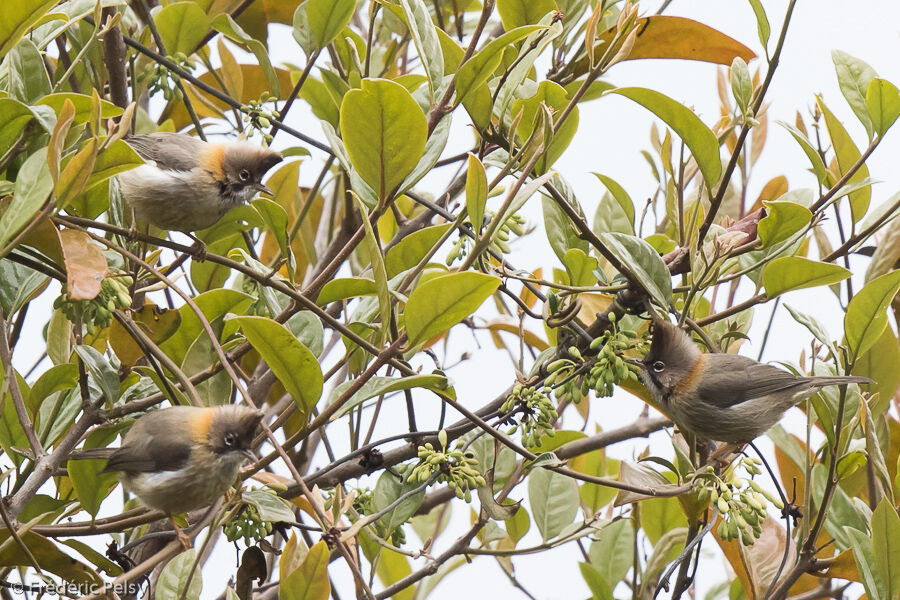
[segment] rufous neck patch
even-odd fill
[[[224,164],[225,146],[221,144],[208,144],[208,148],[204,152],[199,158],[199,165],[205,170],[211,173],[216,180],[220,182],[225,180]]]

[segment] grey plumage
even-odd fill
[[[125,140],[147,163],[116,176],[123,198],[133,208],[137,219],[163,229],[187,232],[208,228],[213,225],[231,209],[249,201],[259,192],[269,190],[260,181],[269,169],[282,160],[281,154],[248,142],[234,142],[223,144],[208,143],[194,137],[182,134],[158,132],[150,134],[131,136]]]
[[[146,505],[171,514],[181,513],[211,503],[221,496],[234,483],[241,465],[252,455],[249,450],[262,416],[259,411],[245,406],[230,405],[209,408],[182,406],[160,409],[140,417],[124,437],[120,448],[82,451],[77,458],[109,458],[103,472],[118,471],[120,482]]]
[[[869,378],[854,376],[799,376],[743,356],[720,353],[703,354],[684,331],[664,321],[655,321],[651,349],[641,363],[641,379],[665,412],[680,426],[700,436],[724,442],[747,443],[762,434],[779,421],[784,412],[824,386],[873,383]]]

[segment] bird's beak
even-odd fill
[[[273,191],[267,186],[261,183],[253,183],[253,188],[262,193],[265,193],[271,196],[275,196],[274,195]]]
[[[640,368],[644,368],[644,364],[642,360],[643,359],[635,358],[624,358],[623,360],[627,363],[637,366]]]
[[[250,461],[255,463],[258,459],[252,451],[248,449],[245,449],[241,451],[243,455],[249,459]]]

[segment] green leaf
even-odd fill
[[[195,303],[216,332],[222,328],[218,322],[226,313],[232,312],[239,314],[253,301],[253,296],[231,289],[216,289],[202,293],[194,298]],[[181,364],[185,357],[189,348],[200,335],[207,335],[199,319],[190,306],[184,305],[178,309],[181,317],[181,323],[172,336],[162,343],[161,347],[177,364]]]
[[[295,264],[293,254],[287,239],[288,216],[284,208],[276,202],[265,198],[257,198],[250,203],[258,212],[266,226],[266,229],[273,234],[277,242],[282,258],[287,257],[288,261],[287,263],[288,273],[293,277]]]
[[[867,87],[865,99],[866,109],[874,127],[879,136],[883,136],[900,115],[900,92],[897,87],[888,81],[880,78],[873,78]]]
[[[175,2],[163,7],[155,16],[155,21],[164,45],[167,54],[173,56],[178,53],[182,53],[187,56],[191,55],[203,40],[209,28],[209,22],[206,14],[195,1],[184,1],[182,2]]]
[[[610,585],[606,581],[597,569],[590,564],[585,562],[579,562],[579,569],[583,579],[590,589],[592,596],[592,600],[613,600],[613,597]]]
[[[271,319],[255,316],[229,316],[226,320],[238,324],[252,346],[256,349],[291,396],[303,414],[308,415],[322,394],[323,380],[322,371],[313,353],[304,345],[284,326]]]
[[[92,97],[87,95],[69,92],[48,94],[40,99],[34,104],[48,106],[53,109],[56,114],[59,115],[66,100],[71,101],[75,109],[74,124],[84,123],[90,119],[92,107]],[[108,119],[116,117],[123,113],[123,109],[110,102],[105,100],[100,100],[100,115],[102,119]]]
[[[165,565],[160,574],[156,585],[155,598],[159,600],[199,600],[202,589],[202,572],[200,568],[193,569],[194,564],[197,560],[196,551],[192,548],[178,555]]]
[[[521,26],[538,23],[543,18],[550,12],[558,10],[556,4],[553,0],[497,0],[497,11],[499,12],[504,29],[508,31]]]
[[[452,223],[443,224],[427,227],[414,232],[404,238],[386,252],[384,260],[388,278],[392,278],[400,273],[416,266],[439,241],[448,229],[452,227]]]
[[[403,482],[394,474],[384,470],[379,478],[373,491],[372,501],[375,512],[381,512],[405,494],[421,485],[417,482]],[[424,498],[424,490],[408,497],[401,501],[393,508],[378,519],[388,532],[392,532],[406,522],[418,509]]]
[[[619,209],[624,215],[631,230],[623,233],[634,234],[634,203],[625,189],[616,181],[605,175],[595,172],[594,174],[608,190]],[[594,232],[599,233],[602,231],[615,231],[615,229],[606,229]],[[595,216],[595,227],[597,222],[597,216]]]
[[[590,545],[589,552],[591,563],[600,573],[605,581],[616,582],[621,581],[632,565],[633,557],[634,532],[630,520],[625,518],[615,520],[604,527],[597,534],[594,542]]]
[[[341,134],[351,162],[362,178],[376,193],[381,201],[387,200],[389,195],[415,167],[424,151],[427,134],[427,125],[425,117],[418,105],[406,89],[394,82],[382,79],[366,79],[361,82],[361,89],[351,91],[346,94],[341,105],[340,116]]]
[[[327,544],[323,541],[319,541],[311,547],[300,565],[289,574],[281,579],[278,591],[278,600],[328,600],[331,594],[330,582],[327,574],[330,552]]]
[[[310,311],[306,310],[297,313],[290,317],[285,324],[288,329],[293,333],[298,340],[302,343],[316,356],[320,356],[324,348],[324,332],[322,323],[319,317]]]
[[[585,254],[581,249],[573,248],[566,252],[562,262],[566,268],[569,278],[570,285],[577,286],[590,286],[597,282],[594,270],[598,268],[598,262],[596,258]]]
[[[323,49],[331,44],[349,23],[356,8],[356,0],[308,0],[298,5],[293,18],[293,35],[309,57],[315,50]]]
[[[900,519],[891,501],[887,498],[882,498],[871,517],[872,546],[876,571],[886,585],[887,589],[886,598],[896,598],[900,593]]]
[[[510,30],[489,42],[460,67],[456,79],[456,100],[457,104],[465,102],[479,89],[486,84],[500,64],[504,48],[535,32],[547,28],[542,26],[532,25]]]
[[[26,32],[40,21],[43,16],[53,7],[57,4],[57,0],[26,0],[0,3],[0,58],[4,57],[19,41]]]
[[[867,107],[866,99],[868,86],[877,75],[874,69],[863,61],[839,50],[832,50],[832,58],[835,68],[840,89],[851,108],[865,128],[871,139],[874,128]]]
[[[851,300],[848,305],[844,320],[845,337],[853,359],[862,355],[878,340],[887,324],[887,308],[900,288],[900,269],[881,276],[867,283]]]
[[[749,0],[757,21],[758,35],[760,41],[763,48],[767,48],[767,46],[770,34],[770,26],[764,9],[760,0]]]
[[[466,181],[466,207],[468,212],[469,220],[473,227],[476,238],[480,237],[484,216],[484,211],[489,190],[484,166],[477,156],[470,153],[468,159],[468,167]]]
[[[70,555],[62,551],[49,539],[29,531],[20,534],[24,544],[44,571],[48,571],[57,575],[68,585],[78,586],[74,589],[102,589],[105,582],[89,567],[83,563],[76,560]],[[31,558],[10,538],[9,531],[4,528],[0,533],[0,542],[3,548],[0,552],[0,567],[12,567],[16,566],[31,567]],[[27,527],[31,524],[22,524]]]
[[[548,241],[551,247],[561,262],[565,261],[566,253],[571,249],[579,249],[586,255],[589,251],[589,245],[585,240],[579,237],[577,231],[568,216],[553,198],[543,195],[541,197],[544,225]],[[575,198],[570,196],[565,199],[571,204],[578,214],[583,216],[583,211]]]
[[[385,268],[384,259],[379,242],[369,219],[365,205],[359,197],[355,195],[365,231],[365,245],[370,262],[376,289],[376,294],[379,303],[380,323],[380,334],[377,344],[380,345],[387,337],[391,322],[392,312],[391,294],[388,285],[388,279]]]
[[[650,244],[639,238],[619,233],[610,232],[599,234],[600,239],[607,247],[625,266],[658,304],[662,306],[669,306],[673,301],[671,281],[671,276],[668,268],[660,256]]]
[[[19,136],[24,134],[24,127],[30,120],[34,118],[34,113],[24,104],[16,100],[9,98],[0,98],[0,156],[5,155]],[[0,10],[7,4],[0,6]],[[2,28],[2,21],[0,21],[0,28]]]
[[[455,393],[448,380],[443,374],[430,374],[396,378],[392,377],[373,377],[360,388],[339,410],[331,419],[337,419],[365,401],[371,398],[413,388],[422,388],[430,390],[440,395],[455,399]],[[332,404],[338,400],[349,387],[353,386],[354,380],[348,380],[335,387],[330,394],[328,403]]]
[[[280,95],[280,84],[276,73],[271,63],[267,49],[262,42],[252,37],[238,25],[228,13],[222,13],[213,19],[210,26],[224,35],[229,39],[252,52],[266,77],[271,95],[276,97]]]
[[[432,104],[437,98],[438,94],[443,93],[444,62],[439,39],[428,9],[422,0],[399,0],[405,14],[411,35],[421,62],[427,75]]]
[[[773,260],[765,266],[762,272],[762,283],[769,299],[790,291],[835,283],[850,277],[851,271],[837,265],[816,261],[794,256],[787,256]]]
[[[92,517],[96,517],[102,502],[108,495],[112,487],[116,484],[117,474],[113,472],[101,473],[107,461],[103,459],[83,459],[69,461],[66,466],[80,504]],[[125,427],[127,423],[122,423],[116,426],[107,426],[96,429],[89,435],[84,445],[85,449],[101,448],[106,447],[117,437],[120,431]]]
[[[374,296],[377,292],[375,281],[371,278],[353,277],[347,278],[339,278],[328,281],[322,288],[316,301],[318,305],[323,306],[329,303],[349,298],[365,296]]]
[[[546,106],[556,115],[561,114],[569,103],[569,96],[563,87],[551,81],[542,81],[538,86],[535,93],[527,98],[515,100],[512,106],[512,114],[517,115],[522,111],[522,115],[517,128],[517,132],[521,140],[527,140],[533,133],[539,122],[536,118],[542,106]],[[579,117],[578,109],[576,106],[570,113],[565,121],[559,125],[549,144],[536,164],[536,172],[541,173],[546,172],[564,152],[573,138],[578,127]]]
[[[290,503],[286,500],[271,492],[264,489],[258,489],[242,493],[241,499],[255,507],[261,520],[272,523],[283,522],[292,523],[295,519],[294,511]]]
[[[740,57],[735,57],[732,63],[730,70],[731,89],[737,105],[741,110],[742,114],[747,115],[749,105],[753,89],[749,71],[746,62]]]
[[[398,195],[408,191],[434,168],[445,148],[449,137],[452,114],[448,113],[439,120],[432,133],[428,136],[422,156],[411,172],[405,177],[398,190]]]
[[[847,173],[856,162],[861,158],[861,154],[844,127],[825,104],[822,98],[818,97],[817,102],[823,114],[825,122],[833,147],[841,175]],[[854,223],[862,219],[868,209],[871,196],[871,188],[865,187],[851,193],[849,197],[852,217]],[[867,166],[863,164],[846,183],[851,184],[869,177],[869,172]]]
[[[778,121],[778,123],[788,131],[800,145],[811,164],[814,172],[820,184],[826,184],[830,178],[822,158],[816,149],[804,134],[799,130],[786,122]]]
[[[794,319],[796,321],[808,329],[819,342],[826,346],[831,346],[832,339],[824,325],[819,320],[812,316],[804,313],[784,303],[785,307]]]
[[[416,287],[410,295],[404,311],[406,329],[410,347],[416,346],[443,332],[470,315],[490,296],[495,292],[501,282],[497,277],[476,272],[462,272],[444,275],[427,281]]]
[[[117,371],[101,353],[91,346],[85,345],[77,345],[72,348],[83,362],[85,367],[103,394],[110,405],[115,402],[119,395],[120,391],[120,384]]]
[[[721,164],[718,139],[694,112],[682,104],[655,90],[636,87],[613,88],[609,93],[622,95],[640,104],[655,114],[677,133],[689,148],[705,180],[707,187],[712,188],[721,176]]]
[[[687,520],[678,498],[651,498],[641,502],[641,526],[650,541],[655,545],[668,531],[679,528],[687,527]]]
[[[0,218],[0,258],[4,255],[3,249],[39,211],[47,199],[54,185],[47,161],[47,150],[45,146],[29,156],[19,170],[15,183],[12,202]]]
[[[100,152],[94,162],[93,171],[86,184],[85,189],[90,189],[118,174],[144,164],[143,160],[124,140],[117,140]]]
[[[765,248],[786,240],[810,222],[812,218],[812,213],[808,208],[792,202],[775,200],[776,201],[763,201],[767,214],[758,224],[758,236],[761,242],[761,247]]]
[[[38,408],[44,400],[54,393],[65,390],[74,388],[78,383],[78,369],[76,364],[69,363],[59,365],[55,365],[43,373],[41,375],[31,388],[29,396],[27,400],[27,405],[32,409]]]
[[[23,307],[31,300],[33,295],[41,289],[48,280],[48,276],[6,259],[0,259],[0,305],[6,315],[11,315]]]
[[[573,522],[579,506],[578,486],[574,479],[544,468],[535,468],[528,476],[528,496],[533,518],[544,541],[550,540],[556,537],[569,525]]]
[[[539,26],[549,26],[548,31],[541,31],[533,33],[521,44],[518,55],[505,74],[506,78],[496,93],[496,101],[493,105],[493,112],[502,119],[507,118],[507,112],[512,102],[521,91],[521,87],[530,74],[535,62],[549,44],[562,33],[562,23],[555,20],[554,14],[547,14],[541,19]]]
[[[55,187],[54,194],[56,198],[58,209],[62,210],[68,207],[69,203],[83,191],[93,170],[99,147],[99,142],[97,138],[93,137],[88,139],[80,150],[64,162]]]
[[[869,537],[866,533],[852,527],[846,526],[842,528],[850,542],[860,579],[865,589],[868,598],[877,600],[890,598],[886,595],[886,583],[882,581],[875,570],[875,559]]]
[[[30,39],[23,39],[13,49],[8,58],[9,78],[8,84],[11,97],[30,105],[51,92],[51,83],[40,51]]]
[[[870,393],[878,393],[877,398],[873,398],[870,402],[871,414],[880,415],[889,407],[894,393],[900,386],[900,345],[897,338],[890,327],[885,327],[883,333],[867,352],[860,355],[854,364],[851,373],[855,375],[868,377],[875,382],[866,388]]]

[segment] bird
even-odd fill
[[[118,478],[125,488],[147,506],[162,511],[170,517],[212,504],[235,483],[241,465],[248,460],[256,460],[250,448],[263,416],[259,410],[241,405],[225,405],[212,407],[177,406],[159,409],[139,417],[125,435],[120,448],[102,448],[83,450],[70,458],[108,459],[102,472],[119,472]],[[173,519],[176,533],[183,535]]]
[[[246,141],[223,143],[210,143],[186,134],[163,132],[128,136],[125,140],[146,163],[119,174],[117,179],[122,197],[133,210],[137,219],[163,229],[189,233],[215,225],[231,209],[249,201],[259,192],[272,193],[261,181],[266,172],[282,160],[281,154]]]
[[[800,376],[744,356],[724,353],[703,353],[684,330],[660,318],[652,322],[652,336],[650,350],[643,359],[629,359],[631,363],[638,366],[641,380],[662,409],[680,428],[704,438],[736,445],[748,444],[774,426],[789,408],[806,399],[821,388],[834,385],[871,384],[871,379],[858,376]]]

